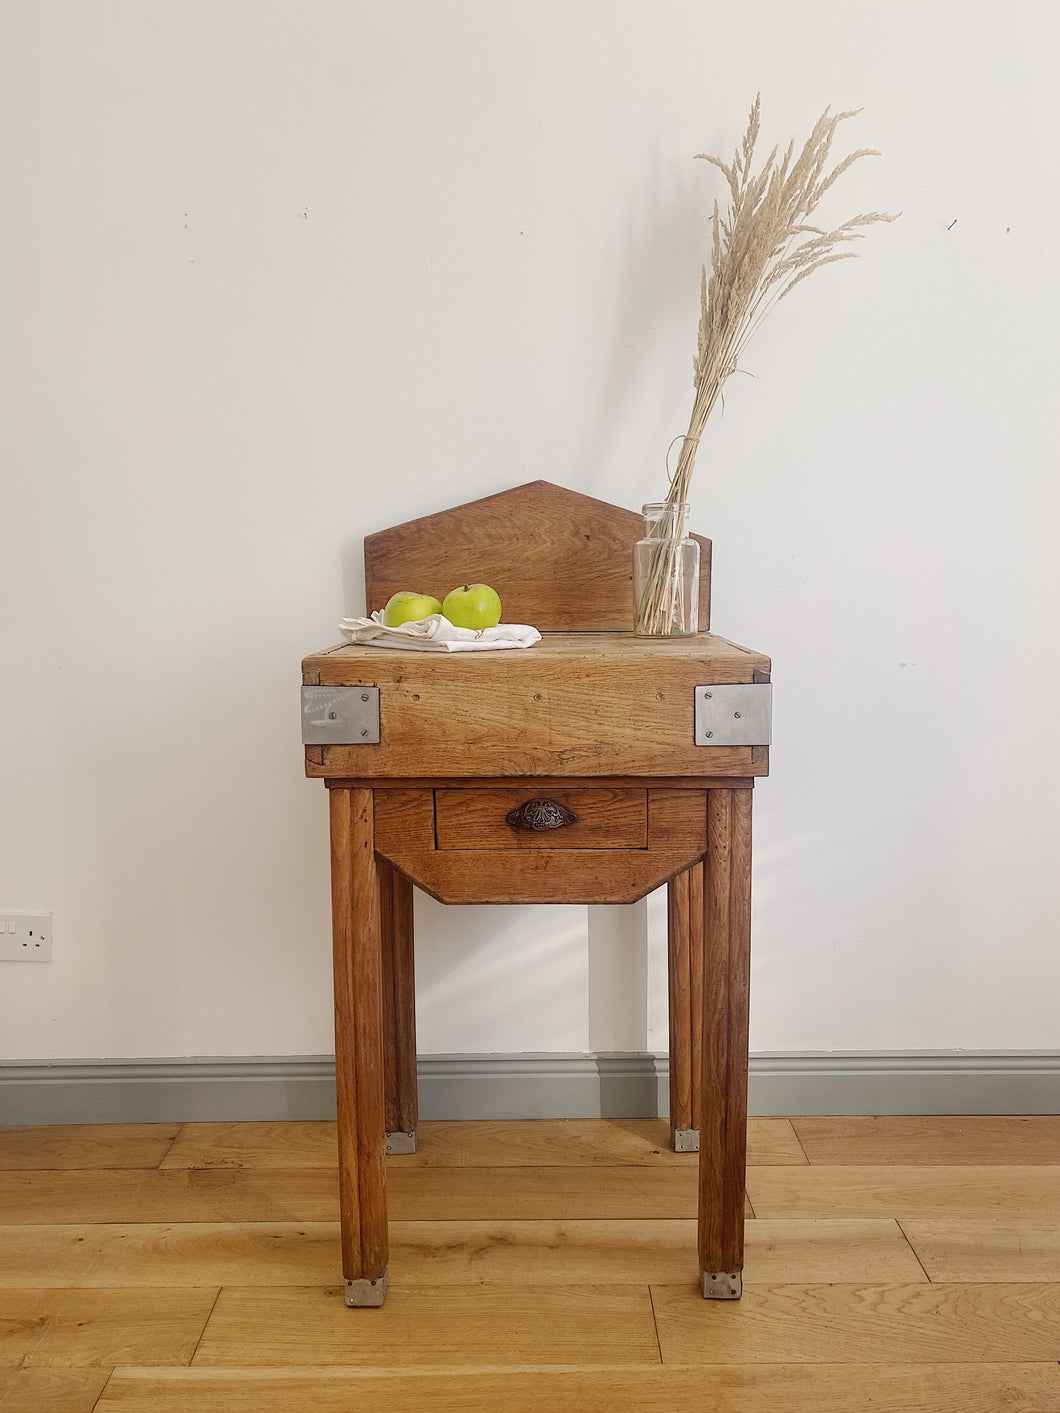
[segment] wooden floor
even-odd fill
[[[669,1152],[664,1123],[644,1120],[423,1124],[419,1154],[388,1160],[392,1223],[391,1290],[383,1310],[346,1310],[339,1271],[334,1126],[325,1123],[148,1125],[0,1129],[0,1413],[396,1413],[626,1413],[811,1413],[1060,1413],[1060,1118],[765,1118],[751,1121],[746,1289],[741,1302],[705,1302],[698,1293],[695,1247],[696,1157]]]

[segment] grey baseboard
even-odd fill
[[[761,1054],[751,1056],[749,1074],[749,1112],[756,1115],[875,1114],[1060,1114],[1060,1051],[1020,1051],[853,1052]]]
[[[330,1056],[0,1062],[0,1124],[281,1120],[334,1118],[334,1063]],[[752,1054],[749,1075],[749,1111],[755,1115],[870,1114],[1060,1114],[1060,1051],[986,1052],[955,1051]],[[668,1103],[668,1058],[651,1054],[422,1055],[419,1060],[420,1113],[423,1119],[629,1117],[666,1115]]]
[[[131,1123],[335,1118],[334,1059],[323,1057],[167,1058],[135,1060],[77,1060],[29,1063],[0,1062],[0,1124]]]

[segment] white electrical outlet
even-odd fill
[[[52,959],[52,914],[20,910],[0,911],[0,961],[22,961],[47,962]]]

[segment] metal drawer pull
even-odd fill
[[[577,815],[564,805],[549,799],[540,798],[527,801],[517,808],[509,812],[506,817],[507,823],[514,828],[541,831],[560,828],[577,822]]]

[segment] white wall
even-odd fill
[[[722,180],[692,154],[731,149],[760,87],[768,143],[804,133],[825,103],[865,109],[848,140],[884,151],[843,178],[833,214],[903,209],[899,223],[871,231],[862,261],[823,271],[783,305],[762,333],[699,455],[694,523],[714,540],[715,629],[773,654],[777,687],[773,777],[758,787],[753,1049],[1057,1048],[1060,749],[1055,736],[1058,310],[1056,6],[959,0],[723,5],[681,0],[537,0],[528,6],[458,0],[9,0],[0,13],[3,174],[3,527],[0,555],[0,906],[44,906],[56,915],[52,965],[0,965],[0,1058],[323,1053],[331,1044],[325,791],[303,779],[297,720],[298,663],[360,605],[363,534],[539,476],[632,507],[661,493],[664,450],[687,423],[704,221]],[[624,927],[620,944],[650,1016],[606,1017],[615,969],[583,909],[419,909],[422,1050],[562,1050],[666,1044],[659,897]],[[647,919],[648,970],[635,931]]]

